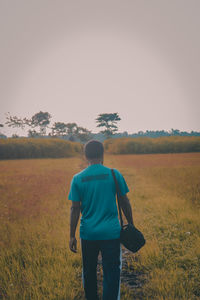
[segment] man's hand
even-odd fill
[[[70,218],[70,236],[69,247],[72,252],[76,253],[77,251],[77,241],[75,237],[76,228],[77,226],[80,214],[80,202],[78,201],[72,201],[71,211]]]
[[[69,243],[69,247],[72,252],[77,253],[77,241],[75,237],[71,237]]]

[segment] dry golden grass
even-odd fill
[[[1,277],[0,290],[1,298],[6,299],[72,299],[80,292],[80,282],[77,278],[81,272],[80,257],[72,255],[68,249],[69,232],[69,204],[66,200],[67,193],[72,175],[79,170],[79,159],[70,158],[54,160],[53,159],[37,160],[9,161],[0,162],[1,174],[0,178],[1,194],[1,259],[0,263]]]
[[[142,288],[135,291],[136,299],[200,299],[200,277],[199,273],[200,267],[200,214],[199,210],[200,206],[200,154],[162,154],[158,155],[140,155],[110,156],[109,160],[111,164],[116,164],[120,170],[125,176],[131,191],[129,197],[132,203],[135,223],[144,233],[147,239],[147,245],[136,255],[131,255],[131,264],[138,272],[144,274],[146,281]]]
[[[66,199],[71,179],[74,173],[78,172],[85,164],[78,158],[59,159],[0,161],[0,190],[1,194],[0,207],[0,250],[1,254],[0,263],[0,299],[78,299],[84,299],[81,281],[81,265],[80,244],[78,254],[71,253],[68,248],[69,232],[69,220],[70,202]],[[200,202],[199,191],[200,165],[200,154],[134,155],[114,156],[109,154],[105,158],[105,164],[119,169],[124,175],[128,183],[130,191],[129,196],[132,204],[135,223],[144,234],[147,240],[146,246],[136,255],[130,254],[129,259],[129,267],[134,269],[141,277],[143,286],[132,292],[126,286],[122,286],[122,299],[200,299],[199,273],[200,265],[200,225],[199,206]]]

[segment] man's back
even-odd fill
[[[82,213],[80,229],[80,238],[88,240],[106,240],[119,238],[120,234],[120,224],[118,218],[118,214],[115,196],[116,195],[116,191],[114,182],[110,168],[106,167],[101,164],[92,164],[81,172],[75,175],[72,181],[69,197],[70,200],[75,201],[81,201],[81,213]],[[119,183],[122,194],[126,194],[128,192],[128,188],[123,177],[119,171],[115,170],[116,177]]]

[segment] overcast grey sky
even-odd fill
[[[9,112],[13,115],[30,117],[35,113],[41,111],[48,111],[53,117],[53,121],[74,122],[97,133],[95,119],[99,113],[118,112],[121,118],[119,131],[135,132],[141,130],[155,130],[176,128],[182,130],[200,130],[200,9],[200,0],[125,0],[121,1],[101,0],[70,0],[28,0],[0,0],[0,102],[1,106],[0,115],[0,122],[5,122],[5,113]]]

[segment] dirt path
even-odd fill
[[[140,300],[144,299],[144,294],[143,296],[142,288],[146,280],[145,278],[145,274],[143,273],[139,273],[134,270],[129,261],[130,261],[132,255],[135,255],[126,250],[123,246],[122,251],[122,264],[121,279],[121,283],[122,287],[124,285],[129,292],[130,297],[131,295],[131,299],[136,299]],[[102,265],[101,255],[99,255],[97,269],[98,285],[98,289],[102,291],[102,282],[103,278]]]
[[[129,262],[131,256],[134,255],[124,248],[123,247],[122,254],[122,266],[121,277],[121,281],[129,290],[133,290],[134,292],[139,291],[139,293],[141,293],[141,289],[143,285],[145,282],[144,273],[140,273],[136,272]]]

